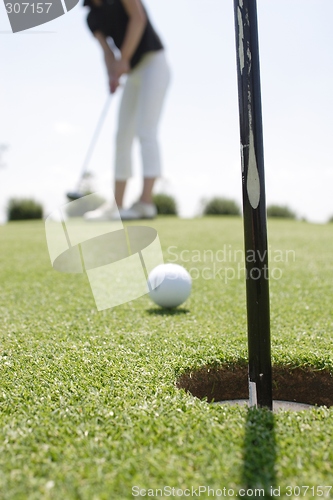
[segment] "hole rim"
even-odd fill
[[[305,404],[313,406],[324,406],[329,407],[333,406],[333,374],[329,369],[306,365],[305,366],[276,364],[272,366],[272,380],[273,400]],[[208,365],[196,368],[188,369],[178,376],[176,387],[182,389],[196,397],[209,403],[216,402],[248,399],[249,395],[248,388],[248,365],[243,363],[225,363],[217,367]]]

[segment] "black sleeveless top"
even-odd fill
[[[103,0],[103,5],[100,7],[96,7],[91,0],[84,0],[84,5],[90,7],[90,11],[87,17],[87,22],[89,27],[92,32],[99,31],[103,33],[106,37],[111,37],[118,48],[120,49],[124,39],[129,17],[128,16],[121,0]],[[147,19],[147,23],[141,39],[137,48],[130,61],[131,68],[135,67],[146,52],[157,51],[163,49],[163,45],[159,37],[155,31],[145,11]]]

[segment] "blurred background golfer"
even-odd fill
[[[88,25],[102,49],[109,80],[110,93],[116,92],[122,75],[127,75],[120,104],[116,140],[115,169],[115,199],[122,219],[154,218],[157,210],[152,199],[152,193],[155,181],[161,174],[161,163],[157,132],[162,109],[170,79],[170,73],[163,45],[149,18],[141,0],[84,0],[84,5],[91,9],[87,17]],[[123,209],[123,202],[126,185],[132,174],[132,146],[135,136],[140,140],[143,174],[143,186],[140,199],[128,209]],[[98,209],[84,214],[87,220],[111,220],[115,215],[115,206],[111,203],[107,203]]]

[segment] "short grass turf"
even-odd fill
[[[166,261],[177,262],[190,270],[193,277],[193,292],[184,306],[172,312],[165,312],[153,304],[147,296],[110,310],[97,312],[86,276],[57,273],[50,265],[43,222],[11,223],[0,227],[1,291],[0,382],[0,499],[125,499],[143,497],[199,496],[203,498],[241,496],[253,499],[255,488],[265,488],[265,497],[269,498],[272,486],[280,498],[319,498],[323,490],[325,499],[333,482],[333,408],[320,407],[300,413],[284,412],[273,415],[266,411],[249,411],[245,408],[212,405],[176,388],[177,377],[184,372],[205,366],[247,362],[247,342],[244,272],[242,268],[243,231],[241,218],[223,217],[183,220],[165,217],[149,223],[158,230]],[[319,225],[293,221],[269,220],[270,269],[276,273],[270,279],[272,351],[273,363],[294,366],[311,366],[333,372],[332,313],[333,279],[333,224]]]

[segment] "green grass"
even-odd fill
[[[298,494],[286,497],[288,486],[328,486],[333,484],[333,409],[323,407],[300,413],[283,412],[273,415],[265,411],[248,411],[244,408],[211,405],[177,389],[175,383],[180,373],[207,365],[217,366],[226,362],[245,362],[247,350],[244,272],[238,270],[242,265],[243,231],[241,218],[210,218],[183,220],[165,217],[150,223],[158,229],[165,257],[184,265],[194,275],[192,294],[184,306],[169,314],[159,309],[146,296],[111,310],[97,312],[86,276],[56,273],[50,265],[42,222],[17,222],[0,227],[0,302],[1,322],[0,345],[0,499],[132,499],[132,488],[198,488],[201,484],[217,489],[251,487],[281,488],[280,498],[296,498]],[[333,285],[333,225],[317,225],[294,221],[270,220],[268,230],[271,249],[270,267],[279,269],[279,279],[270,279],[272,351],[274,363],[330,369],[333,374],[333,326],[332,307]],[[238,262],[223,262],[223,248],[237,256]],[[308,491],[306,498],[317,498],[315,489]],[[210,498],[203,491],[200,498]],[[215,279],[207,279],[215,271]]]

